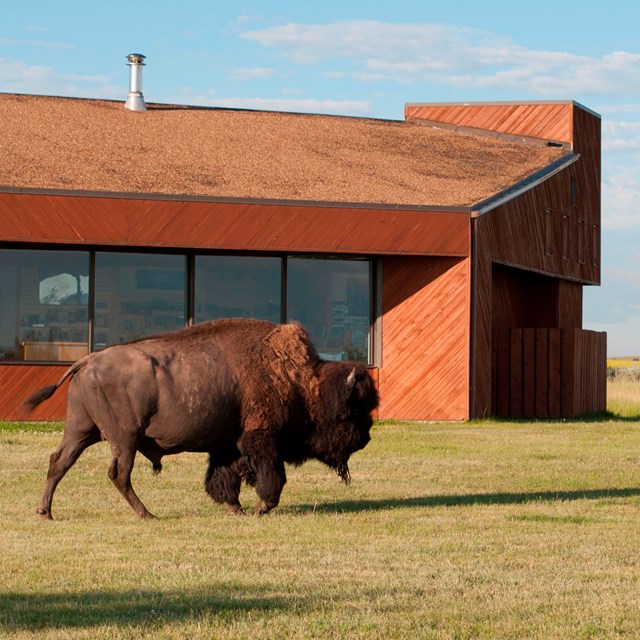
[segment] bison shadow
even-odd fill
[[[590,489],[570,491],[557,491],[493,493],[449,495],[439,495],[419,497],[363,500],[348,500],[323,503],[297,505],[288,507],[288,511],[302,514],[311,511],[315,513],[348,513],[397,509],[448,507],[484,505],[513,505],[540,502],[556,502],[586,500],[597,500],[617,498],[626,498],[640,496],[640,487],[635,488],[601,489]]]
[[[299,607],[301,598],[295,599],[269,595],[269,587],[261,585],[250,587],[243,585],[242,590],[224,585],[212,585],[209,589],[196,590],[154,591],[150,590],[108,591],[33,594],[23,593],[0,593],[0,633],[33,630],[93,628],[110,625],[135,631],[201,617],[222,615],[229,619],[246,615],[250,612],[281,610],[286,611]]]

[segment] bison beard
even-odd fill
[[[113,454],[108,476],[139,517],[152,517],[131,486],[131,473],[137,451],[152,462],[154,471],[160,471],[162,456],[188,451],[209,452],[209,464],[204,487],[213,500],[226,505],[229,513],[243,513],[239,498],[242,481],[254,487],[258,496],[256,514],[263,514],[277,506],[286,480],[285,463],[298,465],[315,458],[333,468],[346,484],[350,481],[348,458],[368,443],[372,422],[371,413],[378,405],[377,392],[365,368],[360,364],[322,361],[318,356],[307,334],[299,324],[278,325],[258,320],[234,319],[203,323],[177,332],[146,338],[91,354],[71,366],[56,385],[39,390],[24,401],[28,411],[51,396],[68,377],[67,419],[62,443],[52,455],[38,514],[51,519],[51,502],[58,483],[87,447],[103,439],[109,442]]]

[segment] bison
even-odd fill
[[[242,480],[255,487],[258,499],[255,511],[260,516],[277,506],[286,480],[285,463],[297,465],[314,458],[333,468],[346,484],[350,479],[348,463],[351,454],[363,448],[370,440],[371,413],[378,405],[378,394],[364,366],[356,363],[324,361],[318,355],[306,331],[297,323],[280,325],[252,319],[229,319],[202,323],[178,331],[144,338],[88,355],[72,365],[55,385],[43,388],[24,400],[27,412],[52,395],[69,378],[66,422],[62,442],[51,456],[46,482],[37,512],[45,519],[51,519],[52,497],[59,482],[85,449],[103,439],[109,442],[112,455],[108,476],[140,519],[153,517],[131,487],[131,473],[137,451],[146,457],[159,473],[163,456],[183,452],[206,452],[210,457],[204,487],[214,501],[227,505],[228,513],[243,514],[239,499]]]

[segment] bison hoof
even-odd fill
[[[227,508],[227,515],[242,516],[246,514],[240,505],[228,505]]]
[[[37,510],[37,514],[40,515],[41,519],[46,520],[53,520],[51,513],[46,509],[42,508],[38,508]]]
[[[278,505],[276,504],[270,504],[262,500],[257,503],[255,510],[255,515],[260,516],[264,515],[270,511]]]

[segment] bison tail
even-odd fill
[[[64,381],[67,378],[74,375],[78,370],[85,366],[90,356],[88,355],[76,362],[67,370],[56,384],[45,387],[37,391],[28,397],[23,403],[23,408],[27,414],[31,412],[38,405],[45,400],[51,397]]]
[[[35,407],[45,400],[49,398],[54,394],[58,387],[57,385],[51,385],[38,390],[23,401],[23,407],[26,413],[31,413]]]

